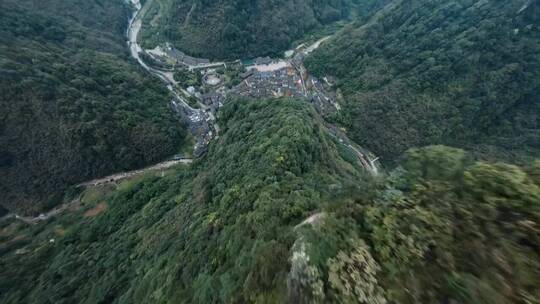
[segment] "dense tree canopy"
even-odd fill
[[[142,36],[146,46],[151,47],[160,42],[171,42],[180,49],[194,56],[216,59],[234,59],[267,55],[278,54],[290,47],[293,41],[322,26],[357,14],[367,14],[382,1],[378,0],[297,0],[293,1],[285,0],[259,0],[255,1],[247,0],[236,1],[226,0],[193,0],[189,1],[169,0],[153,0],[146,15]]]
[[[134,303],[172,301],[189,303],[242,302],[266,299],[279,303],[285,296],[289,249],[296,237],[293,227],[318,208],[348,180],[357,180],[363,177],[357,164],[347,162],[341,158],[333,140],[314,117],[314,110],[305,103],[291,100],[237,102],[223,109],[219,122],[222,129],[219,140],[212,144],[208,155],[191,169],[178,169],[164,178],[149,178],[130,187],[120,185],[121,191],[111,197],[98,199],[96,203],[104,201],[110,206],[107,211],[96,217],[77,219],[74,227],[55,222],[68,232],[57,241],[58,247],[46,246],[20,258],[14,253],[21,243],[6,242],[13,249],[1,257],[0,302],[22,302],[40,299],[47,294],[51,302],[78,302],[83,298],[91,302],[116,301]],[[50,237],[50,231],[37,229],[36,246],[40,243],[39,239]],[[40,269],[41,262],[52,266]],[[28,293],[18,293],[22,290],[32,291]],[[93,264],[88,270],[89,260]]]
[[[67,186],[98,176],[155,162],[175,152],[182,141],[182,129],[168,106],[169,96],[162,84],[148,76],[129,60],[124,35],[129,11],[121,1],[61,1],[8,0],[0,2],[0,109],[0,204],[12,210],[33,211],[60,202],[59,196]]]
[[[2,0],[0,8],[0,205],[32,211],[59,202],[63,195],[70,202],[61,214],[27,224],[26,218],[0,217],[0,303],[371,303],[537,304],[540,292],[540,160],[527,161],[539,155],[540,69],[539,0],[444,1],[396,0],[373,16],[348,26],[308,59],[307,66],[319,76],[330,75],[345,103],[336,118],[355,139],[394,165],[374,175],[364,170],[357,156],[307,101],[287,98],[227,100],[217,113],[219,135],[210,142],[207,154],[194,162],[100,186],[66,190],[68,186],[91,177],[156,161],[177,150],[182,141],[181,127],[168,107],[170,97],[164,87],[131,63],[123,43],[127,11],[121,1]],[[178,1],[154,0],[148,20],[182,48],[192,47],[194,55],[239,56],[278,51],[308,28],[342,18],[351,3],[360,11],[386,1]],[[196,83],[201,80],[186,72],[174,74],[177,80]],[[473,148],[472,152],[433,143]],[[249,37],[261,30],[266,36]]]
[[[307,60],[307,67],[319,76],[332,75],[337,77],[337,85],[343,92],[346,104],[342,119],[356,141],[369,148],[388,162],[392,162],[407,149],[411,147],[442,143],[469,148],[488,157],[516,160],[521,155],[538,155],[540,148],[540,103],[538,99],[540,95],[540,2],[524,0],[502,1],[474,1],[470,0],[440,1],[399,1],[394,1],[365,23],[359,22],[349,26]]]
[[[540,267],[538,226],[540,207],[539,163],[523,168],[501,163],[473,162],[468,154],[462,150],[439,146],[411,150],[405,154],[403,165],[387,175],[372,180],[353,162],[348,162],[313,110],[307,103],[290,100],[238,101],[225,106],[219,121],[224,130],[204,158],[190,167],[173,169],[164,175],[159,174],[121,183],[117,190],[101,188],[87,190],[82,197],[82,204],[60,217],[28,228],[16,221],[3,222],[0,238],[0,299],[3,303],[73,302],[144,303],[160,302],[177,303],[393,303],[526,303],[537,299]]]

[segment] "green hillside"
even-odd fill
[[[109,210],[94,218],[80,218],[55,222],[33,230],[36,241],[31,243],[32,253],[20,258],[13,251],[25,242],[9,242],[1,258],[0,299],[1,303],[34,302],[48,294],[51,302],[79,302],[83,299],[93,303],[116,301],[128,303],[146,303],[173,300],[187,303],[244,302],[262,298],[278,302],[285,297],[289,250],[297,236],[293,229],[295,225],[328,202],[351,180],[361,179],[359,169],[341,158],[334,143],[315,119],[314,110],[305,103],[289,100],[242,102],[229,105],[220,114],[221,137],[212,146],[206,158],[189,169],[178,169],[163,178],[149,178],[130,186],[120,185],[120,191],[109,197],[96,200],[109,204]],[[56,225],[67,231],[58,241],[58,247],[42,243],[45,238],[54,237],[54,231],[46,230]],[[93,261],[90,269],[86,269],[89,261]],[[18,290],[31,290],[20,294]]]
[[[156,43],[171,42],[178,48],[194,56],[215,59],[230,59],[245,58],[266,55],[276,55],[291,47],[291,43],[309,32],[313,32],[325,25],[353,16],[367,14],[373,9],[378,6],[379,0],[298,0],[294,1],[276,0],[272,1],[266,0],[243,0],[239,1],[223,0],[216,1],[200,0],[181,1],[177,0],[150,0],[148,12],[146,13],[142,36],[146,46],[152,48]]]
[[[125,44],[124,34],[130,12],[122,0],[106,1],[62,1],[6,0],[0,2],[0,109],[0,205],[21,212],[34,212],[61,202],[61,194],[70,185],[96,177],[158,161],[174,153],[182,142],[182,129],[168,105],[170,96],[162,84],[145,74],[129,57]]]
[[[176,77],[179,83],[163,83],[152,77],[131,58],[126,47],[126,25],[132,11],[124,0],[0,0],[0,304],[134,303],[381,304],[540,304],[540,0],[216,0],[144,0],[141,12],[145,48],[169,41],[188,54],[215,59],[252,57],[280,53],[296,41],[341,28],[306,59],[307,74],[294,58],[294,68],[244,74],[241,65],[232,67],[244,85],[235,93],[226,89],[231,68],[161,71],[157,67],[147,68],[162,78]],[[186,146],[184,127],[170,107],[171,96],[166,86],[192,101],[201,98],[200,112],[190,114],[193,121],[212,125],[203,138],[212,137],[204,154],[192,162],[135,173],[84,188],[72,186],[89,179],[161,162]],[[192,96],[182,92],[186,81],[224,74],[223,87],[206,85]],[[293,88],[311,98],[237,98],[232,96],[290,93]],[[339,111],[330,110],[336,99]],[[380,156],[382,167],[373,156]]]
[[[345,106],[341,120],[355,140],[380,156],[389,164],[408,148],[439,143],[468,148],[488,159],[506,159],[516,163],[530,155],[538,157],[540,150],[540,30],[540,2],[524,0],[500,1],[476,1],[466,0],[444,1],[415,1],[395,1],[366,23],[360,22],[348,26],[309,59],[306,66],[318,76],[331,75],[337,77],[337,86],[344,94]]]
[[[538,298],[540,262],[537,225],[540,214],[540,162],[526,169],[504,164],[475,163],[461,150],[438,146],[408,151],[403,166],[387,176],[374,179],[364,176],[354,163],[349,163],[308,103],[285,99],[264,101],[237,101],[224,107],[219,120],[223,130],[205,158],[190,167],[176,167],[163,174],[150,175],[120,184],[117,189],[99,188],[85,191],[79,210],[75,207],[62,216],[28,228],[19,221],[3,222],[0,243],[0,303],[392,303],[526,303]]]

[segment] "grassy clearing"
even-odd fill
[[[104,202],[101,202],[93,208],[88,210],[84,213],[84,217],[94,217],[100,214],[108,209],[108,204]]]

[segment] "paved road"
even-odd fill
[[[142,169],[118,173],[105,177],[93,180],[79,184],[78,186],[87,187],[92,187],[115,183],[124,179],[145,173],[146,172],[162,170],[166,169],[178,164],[187,164],[192,163],[193,159],[182,159],[178,160],[170,160]],[[0,218],[0,221],[15,218],[28,224],[37,224],[38,222],[47,220],[52,217],[58,215],[69,207],[74,205],[80,202],[80,197],[70,202],[60,205],[47,212],[35,217],[29,216],[23,216],[11,213]]]
[[[193,159],[182,159],[180,160],[169,160],[146,168],[142,169],[118,173],[105,177],[85,182],[78,185],[78,186],[82,186],[86,187],[91,186],[97,186],[111,183],[115,183],[126,178],[142,174],[146,172],[152,171],[163,170],[171,167],[178,164],[187,164],[192,163]]]
[[[54,208],[47,212],[35,217],[29,216],[22,216],[12,213],[0,218],[0,222],[6,220],[13,218],[17,219],[27,224],[32,224],[30,225],[36,224],[41,221],[44,221],[60,213],[66,209],[70,206],[74,205],[76,203],[80,202],[80,198],[78,198],[69,203],[63,204]]]
[[[146,12],[152,3],[152,0],[149,0],[141,7],[139,0],[130,0],[136,9],[129,21],[127,33],[128,45],[132,57],[146,70],[160,79],[165,83],[168,90],[172,93],[173,97],[171,103],[173,107],[178,113],[182,113],[185,118],[189,121],[189,128],[196,141],[194,148],[194,155],[201,155],[212,138],[217,135],[218,126],[213,116],[209,114],[205,105],[198,101],[199,109],[196,109],[190,106],[185,97],[190,95],[182,89],[174,79],[172,71],[164,71],[149,66],[140,56],[142,49],[138,43],[138,38],[142,25],[142,21]]]
[[[327,40],[331,38],[333,36],[329,35],[331,36],[327,36],[320,39],[311,45],[309,46],[303,51],[304,55],[308,55],[312,52],[319,48],[322,43]]]
[[[363,167],[374,176],[378,175],[380,171],[379,166],[378,157],[373,156],[372,154],[366,151],[350,140],[340,129],[333,125],[326,123],[330,135],[337,139],[342,145],[346,147],[354,153]]]
[[[140,56],[140,52],[143,52],[142,48],[138,43],[138,38],[142,25],[143,14],[142,13],[142,7],[139,0],[131,0],[131,2],[136,9],[129,21],[127,33],[128,41],[128,46],[132,57],[146,70],[159,78],[166,83],[169,90],[172,93],[176,100],[180,102],[182,106],[192,112],[200,112],[200,110],[192,108],[182,96],[174,89],[178,83],[174,80],[173,73],[161,71],[152,67],[148,66]],[[151,0],[144,5],[147,6],[151,5]]]
[[[128,45],[132,56],[145,70],[158,77],[166,83],[168,88],[176,98],[172,101],[176,106],[180,106],[175,102],[181,101],[181,106],[189,110],[194,114],[190,117],[200,117],[198,119],[205,115],[201,110],[192,108],[176,90],[178,83],[174,80],[173,73],[166,71],[161,71],[151,67],[146,64],[139,55],[142,50],[137,40],[142,24],[142,16],[139,16],[142,10],[141,4],[139,0],[130,0],[136,10],[129,21],[128,29],[126,34],[128,38]],[[373,175],[378,175],[379,171],[378,158],[373,156],[348,139],[346,135],[336,127],[328,123],[325,123],[331,136],[337,138],[339,142],[355,153],[363,167]],[[142,169],[118,173],[105,177],[82,183],[78,185],[86,187],[91,186],[97,186],[111,183],[115,183],[126,178],[141,174],[149,171],[162,170],[181,163],[191,163],[193,159],[183,159],[181,160],[170,160]],[[8,219],[13,217],[29,224],[34,224],[48,219],[60,213],[73,204],[80,201],[80,198],[69,203],[61,205],[51,210],[36,217],[21,216],[14,214],[9,214],[1,218],[0,220]],[[306,55],[312,52],[316,49],[325,41],[331,37],[327,36],[317,41],[305,49],[303,53]],[[326,214],[320,213],[312,216],[299,225],[314,223],[324,218]],[[302,66],[298,67],[294,67],[300,69],[301,79],[305,91],[305,86],[302,72],[306,69]],[[222,63],[210,63],[209,66]],[[150,5],[151,0],[145,4]],[[201,66],[193,66],[196,68]]]
[[[345,133],[335,126],[327,122],[322,117],[321,119],[322,123],[327,127],[329,134],[337,139],[344,146],[356,155],[360,163],[368,172],[374,176],[378,175],[380,171],[379,166],[378,157],[373,156],[370,152],[368,152],[350,140]],[[305,55],[309,54],[321,46],[323,42],[331,38],[331,36],[327,36],[320,39],[311,45],[306,47],[302,52]],[[293,64],[299,73],[304,91],[307,97],[307,89],[306,89],[304,76],[306,73],[306,68],[301,64],[297,66]],[[335,107],[339,110],[338,106]]]

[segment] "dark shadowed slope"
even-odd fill
[[[235,59],[278,54],[290,47],[293,41],[305,35],[333,22],[357,15],[368,14],[374,9],[378,7],[382,0],[335,0],[331,1],[323,0],[297,0],[293,1],[285,0],[272,1],[266,0],[243,0],[239,1],[223,0],[216,1],[200,0],[181,1],[177,0],[151,0],[143,32],[143,37],[146,42],[146,46],[151,48],[160,42],[171,42],[180,49],[194,56],[216,59]]]
[[[516,162],[523,156],[538,155],[540,148],[540,2],[524,0],[502,1],[395,1],[366,23],[359,23],[349,26],[313,55],[306,65],[318,75],[332,75],[337,77],[337,86],[344,92],[346,103],[342,122],[350,128],[353,138],[388,162],[394,161],[402,152],[411,147],[439,143],[467,147],[487,158],[502,158]]]
[[[70,185],[95,177],[156,162],[174,153],[182,142],[182,129],[169,107],[169,94],[160,83],[144,73],[128,56],[124,36],[129,10],[121,0],[107,1],[60,1],[6,0],[0,2],[0,109],[0,205],[22,212],[32,212],[60,202],[60,194]]]

